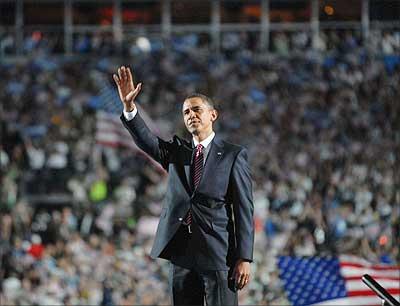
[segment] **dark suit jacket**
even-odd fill
[[[252,261],[253,255],[254,234],[252,184],[250,171],[247,160],[247,152],[245,148],[222,140],[216,135],[211,143],[211,147],[207,157],[201,180],[195,191],[192,186],[190,170],[194,153],[193,143],[183,140],[175,135],[171,141],[165,141],[153,135],[138,112],[134,119],[128,121],[121,114],[121,120],[139,147],[162,165],[169,173],[167,190],[153,247],[151,253],[152,258],[160,257],[170,260],[177,257],[179,250],[183,248],[182,241],[177,242],[177,233],[182,224],[189,209],[192,208],[193,223],[196,227],[195,243],[191,245],[197,249],[194,253],[196,263],[200,268],[210,270],[227,270],[234,265],[238,258]]]

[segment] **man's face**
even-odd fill
[[[212,108],[200,98],[196,97],[185,100],[183,104],[183,110],[182,108],[184,122],[186,127],[191,134],[197,135],[204,132],[208,133],[212,131],[212,123],[216,120],[218,115],[216,110]]]

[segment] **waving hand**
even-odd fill
[[[118,70],[118,74],[113,74],[113,78],[118,88],[119,95],[122,103],[123,103],[125,111],[133,111],[135,108],[135,97],[140,93],[142,83],[139,83],[135,88],[131,71],[129,67],[121,66]]]

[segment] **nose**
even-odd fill
[[[194,111],[190,110],[189,115],[189,119],[192,119],[196,117],[196,113]]]

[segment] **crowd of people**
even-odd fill
[[[295,53],[308,51],[312,49],[322,52],[344,52],[365,46],[369,53],[391,55],[400,53],[400,31],[388,29],[384,30],[371,29],[367,39],[363,39],[361,31],[357,30],[348,30],[328,29],[320,31],[313,45],[311,31],[298,30],[290,31],[272,31],[269,36],[268,52],[284,56],[288,56]],[[201,47],[213,48],[211,37],[210,33],[189,33],[174,34],[168,42],[158,36],[152,36],[145,32],[125,35],[119,48],[117,48],[111,31],[101,29],[95,32],[77,33],[72,34],[72,46],[70,51],[74,54],[95,54],[99,56],[124,55],[135,55],[141,52],[157,51],[162,48],[169,47],[176,51],[186,48]],[[59,54],[66,52],[64,44],[64,33],[44,32],[37,30],[24,35],[21,53],[27,55],[34,53]],[[232,32],[221,32],[220,48],[222,52],[228,53],[244,46],[252,51],[256,51],[261,49],[259,32]],[[0,55],[16,55],[16,35],[12,32],[0,32]]]
[[[349,36],[347,40],[339,39],[335,53],[312,52],[306,42],[304,52],[286,57],[284,42],[277,43],[276,53],[260,54],[242,46],[235,37],[229,37],[222,53],[211,53],[188,40],[168,52],[161,49],[135,50],[135,56],[127,58],[39,56],[0,62],[1,139],[0,242],[0,299],[4,305],[95,305],[169,304],[167,263],[162,260],[154,261],[148,257],[166,185],[166,175],[143,155],[124,147],[109,147],[96,143],[96,115],[101,109],[99,74],[111,82],[111,75],[120,64],[131,66],[144,87],[137,101],[167,138],[175,133],[186,136],[180,110],[185,96],[193,92],[201,92],[212,96],[221,114],[215,130],[225,138],[248,147],[253,176],[256,235],[254,260],[251,283],[240,295],[240,304],[288,305],[275,260],[280,255],[302,256],[352,254],[372,261],[394,264],[400,262],[400,215],[399,174],[394,171],[399,164],[400,96],[400,62],[397,45],[392,53],[373,54]],[[283,35],[272,39],[285,40]]]

